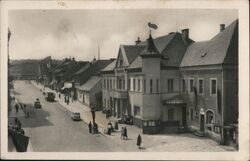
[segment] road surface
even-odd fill
[[[24,81],[15,81],[14,85],[15,93],[15,97],[22,103],[26,104],[28,109],[31,113],[31,118],[21,118],[22,126],[24,128],[26,135],[30,137],[31,150],[37,152],[89,152],[93,151],[99,152],[122,151],[112,139],[106,137],[100,134],[92,135],[88,133],[88,126],[82,121],[75,122],[71,120],[69,115],[65,112],[63,106],[56,102],[51,103],[46,101],[44,97],[40,91],[35,86]],[[42,107],[41,109],[37,109],[31,108],[36,98],[40,100]]]

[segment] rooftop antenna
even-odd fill
[[[98,45],[98,60],[100,60],[100,45]]]

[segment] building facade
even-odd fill
[[[174,128],[177,130],[181,127],[193,131],[197,131],[208,135],[219,141],[225,140],[225,137],[231,137],[236,141],[238,110],[238,22],[236,21],[226,27],[221,24],[221,31],[215,37],[210,40],[202,42],[194,42],[189,37],[189,29],[184,29],[181,33],[177,32],[153,39],[150,32],[149,38],[144,42],[136,41],[136,45],[121,45],[119,49],[117,59],[102,71],[102,84],[103,104],[104,108],[111,111],[113,117],[124,121],[128,117],[132,117],[134,124],[142,128],[143,133],[157,133],[163,130],[170,130]]]

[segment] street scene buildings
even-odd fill
[[[125,44],[120,42],[113,57],[100,58],[101,49],[98,45],[97,57],[95,56],[91,59],[80,59],[70,56],[55,60],[52,55],[38,59],[9,60],[9,109],[9,151],[98,151],[104,152],[109,151],[190,151],[238,151],[238,118],[239,114],[238,95],[238,19],[236,18],[226,25],[222,22],[216,25],[217,33],[204,41],[197,41],[190,36],[191,28],[183,28],[176,31],[166,31],[164,35],[154,36],[159,26],[151,22],[146,23],[148,28],[143,38],[139,37],[135,39],[133,44]],[[10,31],[9,42],[11,37],[14,33]],[[46,135],[52,136],[44,139]]]

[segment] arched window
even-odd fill
[[[210,110],[209,109],[206,113],[206,122],[207,124],[211,124],[214,123],[214,112]]]

